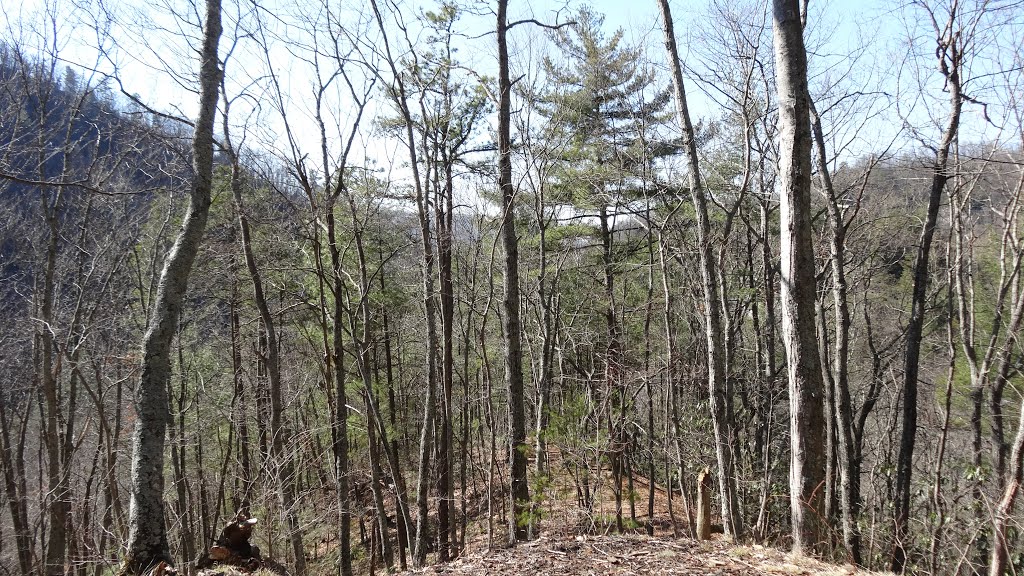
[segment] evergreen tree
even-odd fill
[[[576,191],[567,200],[578,206],[601,209],[629,200],[630,176],[657,156],[673,151],[662,143],[644,137],[647,127],[669,120],[670,89],[657,86],[654,71],[637,64],[643,61],[642,49],[622,43],[624,31],[620,29],[607,38],[602,30],[604,17],[585,7],[576,15],[576,25],[555,31],[552,37],[565,59],[560,63],[545,57],[543,65],[554,88],[540,96],[541,111],[550,121],[554,138],[568,139],[572,144],[564,149],[560,178],[563,189]]]
[[[603,309],[605,335],[595,356],[604,365],[595,367],[594,374],[603,373],[603,388],[594,381],[587,386],[590,407],[583,427],[598,432],[606,430],[610,463],[614,477],[617,529],[622,530],[622,480],[627,456],[627,426],[630,398],[625,386],[624,369],[626,365],[622,339],[623,328],[617,308],[615,283],[620,259],[615,242],[615,227],[623,222],[622,214],[644,193],[643,178],[654,158],[673,149],[649,137],[653,127],[668,120],[669,90],[657,87],[653,70],[640,65],[644,57],[640,48],[624,45],[622,29],[607,37],[602,31],[603,17],[584,7],[575,17],[575,25],[553,31],[553,40],[565,58],[559,64],[546,57],[543,65],[553,87],[538,98],[540,111],[549,121],[549,132],[555,141],[566,142],[555,163],[553,189],[554,202],[575,207],[576,211],[597,219],[596,235],[601,246],[602,290],[596,309]]]

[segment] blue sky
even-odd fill
[[[940,121],[943,113],[941,85],[935,85],[934,62],[924,60],[922,70],[932,73],[925,86],[936,98],[921,100],[909,97],[910,84],[896,85],[889,77],[913,50],[927,54],[935,42],[927,33],[919,35],[915,46],[899,40],[920,23],[920,15],[904,13],[895,0],[866,0],[858,2],[831,0],[827,2],[811,2],[809,35],[818,52],[811,56],[817,79],[822,82],[847,82],[856,89],[883,90],[900,101],[897,118],[879,116],[873,138],[884,141],[907,117],[923,123],[930,116]],[[195,97],[184,88],[194,62],[174,57],[190,53],[175,35],[176,25],[166,15],[166,5],[188,10],[186,0],[166,0],[148,6],[171,33],[140,33],[130,25],[112,30],[112,36],[122,47],[116,59],[123,67],[122,76],[126,89],[159,109],[178,111],[188,117],[195,108]],[[0,20],[5,39],[20,36],[30,45],[40,43],[33,32],[31,15],[45,5],[61,20],[58,38],[63,59],[87,67],[98,61],[90,47],[95,45],[97,36],[88,26],[92,15],[78,6],[99,6],[94,0],[74,3],[70,0],[26,0],[4,3]],[[656,62],[663,58],[662,34],[655,0],[597,0],[590,3],[596,11],[606,14],[605,27],[608,35],[622,27],[626,43],[646,46],[650,58]],[[478,74],[491,74],[495,65],[494,35],[486,35],[494,24],[492,15],[467,18],[463,31],[469,36],[459,57]],[[677,0],[672,3],[676,32],[684,61],[688,62],[691,48],[712,23],[708,15],[709,0]],[[546,22],[569,19],[578,3],[550,0],[529,2],[513,0],[510,9],[513,18],[533,17]],[[520,27],[513,38],[513,52],[519,54],[520,74],[526,61],[536,62],[544,46],[541,31]],[[311,83],[298,66],[286,64],[287,57],[279,55],[285,89],[296,91],[290,100],[301,109]],[[688,80],[691,106],[696,116],[712,116],[718,113],[694,82]],[[981,108],[968,106],[966,134],[973,130],[975,139],[991,138],[992,126],[980,120]],[[263,6],[280,6],[280,13],[301,17],[303,9],[317,2],[297,3],[287,0],[263,0]],[[845,72],[844,55],[869,46],[854,72]],[[130,16],[134,2],[106,0],[123,18]],[[238,54],[232,69],[255,68],[253,55]],[[418,10],[435,5],[430,1],[405,4],[406,17],[411,19]],[[178,83],[160,69],[169,62],[185,77]],[[356,10],[363,2],[331,0],[339,10]],[[533,52],[525,53],[528,35],[534,36]],[[139,41],[151,41],[151,49],[139,48]],[[990,113],[998,113],[998,102],[993,102]],[[997,40],[1013,45],[1012,38],[1004,37]],[[485,10],[494,2],[481,2]],[[110,66],[100,59],[101,68]]]

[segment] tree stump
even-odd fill
[[[711,473],[709,468],[705,467],[697,476],[697,507],[696,532],[698,540],[706,540],[710,539],[711,531],[711,507],[710,502],[711,480]]]
[[[262,568],[266,569],[273,573],[285,574],[283,567],[278,564],[262,559],[258,548],[249,542],[254,527],[258,522],[256,518],[249,517],[245,512],[239,512],[234,519],[223,528],[218,538],[204,553],[196,563],[196,568],[203,569],[215,567],[232,567],[243,573],[252,573]]]

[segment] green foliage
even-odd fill
[[[461,149],[474,135],[482,118],[493,109],[482,80],[466,74],[456,58],[457,50],[453,42],[457,34],[456,25],[461,15],[461,9],[454,3],[445,1],[437,11],[423,11],[423,22],[426,26],[425,44],[402,59],[401,79],[406,87],[409,118],[405,117],[394,86],[385,86],[383,90],[394,111],[391,115],[380,115],[375,121],[378,128],[385,133],[404,137],[404,130],[410,121],[415,132],[424,136],[417,137],[417,144],[427,148],[419,151],[421,161],[442,154],[453,160]]]
[[[561,151],[553,175],[550,196],[552,202],[592,208],[613,203],[617,198],[628,199],[637,194],[629,182],[633,175],[653,162],[656,150],[666,152],[650,135],[651,127],[666,120],[670,93],[666,88],[657,88],[652,69],[636,66],[641,60],[640,48],[622,45],[622,29],[606,39],[602,31],[603,17],[584,7],[575,16],[576,25],[553,32],[552,39],[566,60],[560,63],[545,57],[544,67],[553,87],[538,96],[540,112],[549,120],[552,138],[569,142]]]
[[[582,223],[572,223],[549,227],[545,232],[545,248],[550,252],[556,252],[561,249],[570,247],[581,239],[594,237],[598,233],[594,226]],[[540,233],[520,237],[521,246],[526,249],[539,246],[540,240]]]

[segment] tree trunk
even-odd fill
[[[535,440],[536,444],[535,467],[538,475],[543,476],[547,473],[547,430],[550,419],[550,402],[552,381],[554,376],[554,365],[555,343],[559,322],[557,306],[557,290],[560,271],[557,267],[553,273],[549,272],[547,237],[550,221],[545,218],[544,211],[546,204],[544,183],[540,184],[536,201],[536,215],[539,229],[537,295],[540,306],[541,351],[540,368],[538,373]]]
[[[235,283],[233,282],[232,292],[231,313],[232,366],[233,372],[234,396],[235,409],[232,415],[237,432],[238,452],[240,458],[241,474],[241,494],[235,496],[238,501],[238,509],[249,509],[252,495],[253,478],[248,427],[248,407],[242,369],[240,322],[237,308],[238,304]]]
[[[677,117],[681,127],[688,168],[688,184],[697,217],[697,230],[702,282],[706,341],[709,396],[711,401],[711,414],[715,438],[722,521],[727,536],[737,539],[742,538],[742,521],[736,487],[735,452],[731,439],[735,437],[727,405],[731,400],[726,391],[726,355],[719,273],[712,245],[710,221],[706,197],[700,176],[696,140],[688,109],[683,79],[668,0],[658,0],[663,20],[665,43],[673,78]]]
[[[394,565],[394,557],[391,545],[388,526],[388,516],[386,511],[382,489],[384,482],[381,470],[379,449],[376,431],[377,426],[376,413],[372,406],[374,402],[371,398],[372,393],[372,386],[366,386],[363,390],[366,404],[368,451],[368,458],[371,470],[371,491],[376,514],[377,526],[374,530],[381,545],[382,555],[386,568],[390,572]],[[364,383],[370,379],[366,378]]]
[[[295,576],[303,576],[306,571],[305,556],[302,533],[295,504],[295,487],[294,466],[291,453],[286,450],[290,437],[290,430],[285,426],[282,383],[276,323],[265,294],[261,274],[253,252],[251,233],[242,195],[242,169],[236,152],[231,145],[229,127],[229,108],[225,107],[223,126],[226,150],[231,158],[231,188],[239,225],[243,254],[252,285],[254,298],[266,336],[267,343],[263,360],[266,365],[270,390],[270,425],[272,467],[276,473],[278,493],[295,559]]]
[[[799,0],[773,0],[774,41],[779,111],[780,154],[779,168],[781,250],[781,294],[783,325],[783,341],[786,349],[790,399],[790,432],[791,436],[790,495],[794,554],[815,554],[821,552],[825,539],[823,488],[825,477],[825,442],[824,387],[817,348],[815,318],[816,288],[812,236],[810,191],[811,185],[811,143],[806,51],[804,46],[800,4]]]
[[[775,290],[776,286],[774,264],[770,241],[770,207],[767,200],[762,200],[760,210],[761,251],[760,262],[763,274],[761,287],[764,294],[765,316],[761,338],[763,351],[761,370],[763,384],[767,392],[759,396],[757,411],[757,431],[756,440],[761,462],[761,474],[758,517],[755,523],[754,534],[761,541],[767,537],[770,520],[770,502],[772,495],[771,477],[775,465],[772,450],[772,424],[774,420],[774,407],[773,394],[776,378],[776,319]]]
[[[953,282],[951,277],[954,273],[951,266],[946,272],[950,277],[947,283],[945,319],[948,366],[941,415],[941,424],[939,428],[939,437],[935,455],[934,478],[931,494],[933,511],[935,517],[930,550],[929,566],[931,574],[937,574],[943,544],[945,525],[947,521],[945,504],[943,495],[944,465],[949,436],[952,411],[952,403],[957,361],[957,349],[954,343]],[[950,243],[947,247],[947,259],[951,260],[949,253],[952,247]]]
[[[647,475],[648,488],[647,497],[647,519],[645,523],[645,531],[648,536],[653,536],[655,527],[654,523],[656,482],[655,423],[654,389],[652,383],[651,369],[652,349],[652,333],[651,329],[654,315],[654,305],[655,277],[656,261],[654,249],[654,231],[650,228],[647,232],[647,286],[643,333],[645,345],[644,352],[644,388],[647,398],[647,428],[646,433],[647,439],[646,446],[648,462]],[[649,224],[652,220],[650,201],[645,204],[645,218]],[[671,493],[671,485],[668,485],[669,493]]]
[[[504,251],[504,303],[505,370],[509,397],[509,428],[508,451],[511,488],[510,492],[511,506],[509,540],[512,544],[527,538],[529,503],[529,489],[527,476],[525,395],[522,362],[519,280],[518,240],[514,217],[514,188],[512,178],[511,145],[511,83],[507,39],[507,14],[508,0],[498,0],[497,15],[497,36],[499,75],[498,84],[498,186],[502,198],[503,214],[501,232]]]
[[[355,338],[357,351],[357,364],[362,382],[365,402],[368,445],[368,457],[371,470],[371,490],[377,517],[377,531],[385,566],[389,572],[394,566],[394,555],[390,540],[387,515],[382,488],[384,484],[380,455],[382,449],[389,463],[396,486],[396,515],[400,521],[400,531],[409,525],[405,500],[404,482],[401,478],[401,471],[388,446],[388,439],[376,398],[372,372],[372,332],[373,320],[370,293],[371,281],[363,231],[355,201],[347,188],[339,182],[337,191],[344,194],[349,208],[359,270],[358,283],[358,318],[354,313],[350,316],[351,332]],[[380,447],[378,447],[378,433],[380,438]]]
[[[444,172],[444,186],[438,186],[435,206],[438,256],[438,268],[440,292],[441,340],[441,388],[442,410],[438,446],[439,458],[438,495],[440,499],[438,509],[440,546],[438,560],[445,562],[457,556],[454,490],[453,477],[453,413],[454,355],[453,344],[455,308],[452,259],[453,241],[453,160],[447,150],[441,152]]]
[[[0,401],[0,463],[2,463],[3,476],[7,502],[12,521],[18,553],[18,561],[22,576],[29,576],[33,573],[32,538],[26,501],[26,485],[27,479],[24,460],[24,433],[26,429],[25,420],[22,421],[21,429],[22,433],[14,438],[16,443],[12,443],[11,432],[12,422],[7,418],[7,401]]]
[[[44,572],[48,576],[59,576],[65,573],[65,562],[68,545],[69,489],[62,453],[64,444],[61,439],[60,424],[63,419],[58,377],[55,373],[55,364],[54,335],[50,327],[54,325],[53,301],[55,296],[54,278],[60,232],[58,225],[59,213],[63,211],[63,190],[57,190],[51,204],[46,194],[41,198],[49,232],[42,285],[41,322],[45,328],[41,329],[38,340],[41,344],[41,380],[45,412],[45,426],[42,437],[47,456],[47,507],[48,524]],[[45,165],[41,161],[40,170]]]
[[[962,102],[960,83],[961,54],[949,42],[939,37],[939,47],[936,53],[939,58],[940,70],[946,75],[950,106],[949,118],[933,163],[927,210],[913,267],[913,279],[911,316],[906,331],[906,347],[904,359],[903,407],[894,503],[894,544],[890,568],[893,572],[902,573],[906,565],[907,555],[906,545],[909,533],[912,463],[917,430],[917,396],[920,352],[923,333],[929,276],[929,258],[943,190],[949,177],[947,170],[950,149],[958,131]],[[958,17],[953,9],[947,29],[951,32],[952,22]]]
[[[852,562],[857,565],[861,565],[860,535],[858,525],[859,507],[859,471],[854,462],[852,413],[852,404],[849,386],[850,317],[846,273],[846,224],[832,181],[825,145],[825,140],[820,118],[814,105],[811,101],[812,128],[819,173],[823,186],[831,231],[830,255],[829,259],[832,275],[832,295],[834,307],[835,342],[832,360],[832,379],[825,379],[831,385],[837,431],[835,437],[839,468],[839,500],[843,515],[842,519],[843,541]]]
[[[179,335],[178,344],[178,352],[179,386],[176,401],[176,409],[178,417],[177,425],[168,426],[168,441],[171,445],[172,473],[172,480],[175,490],[174,512],[181,524],[179,531],[180,553],[187,562],[194,558],[195,544],[191,524],[188,520],[190,512],[190,503],[187,492],[185,441],[187,385],[188,376],[182,360],[183,352]],[[169,389],[169,394],[175,392]]]
[[[417,480],[417,509],[416,534],[413,551],[413,565],[420,568],[425,563],[429,541],[429,511],[430,459],[433,448],[436,411],[437,369],[437,331],[434,276],[434,253],[431,240],[432,235],[429,213],[429,200],[424,189],[424,179],[420,176],[414,133],[414,120],[408,107],[406,90],[403,75],[399,72],[385,34],[383,41],[388,63],[394,79],[394,85],[390,89],[404,121],[406,142],[415,191],[415,198],[420,228],[420,242],[423,251],[421,266],[426,336],[425,348],[427,388],[424,404],[424,419],[421,431]],[[376,0],[370,2],[379,28],[384,35],[386,29]]]
[[[422,272],[423,302],[427,334],[425,346],[427,381],[427,392],[424,402],[424,416],[420,439],[419,460],[417,476],[417,514],[413,561],[414,566],[419,567],[425,565],[429,539],[429,510],[430,460],[435,440],[434,433],[436,414],[437,368],[437,332],[436,311],[434,299],[434,255],[431,246],[431,233],[427,202],[414,167],[414,177],[417,181],[416,190],[418,213],[420,224],[420,239],[423,249]],[[413,166],[416,166],[412,130],[412,119],[407,117],[409,145]]]
[[[164,438],[170,414],[167,390],[171,374],[170,354],[193,262],[200,246],[206,225],[211,199],[213,160],[213,132],[219,89],[218,45],[221,32],[220,0],[207,0],[200,77],[200,104],[193,137],[193,174],[188,207],[181,229],[164,265],[148,331],[142,340],[143,365],[135,397],[137,417],[133,438],[128,547],[121,574],[140,574],[162,560],[171,561],[165,523],[163,496],[164,478]]]
[[[1009,527],[1015,504],[1024,481],[1024,402],[1022,402],[1017,433],[1013,443],[1009,462],[1009,472],[1003,494],[998,503],[993,520],[993,532],[994,538],[990,561],[989,576],[1002,576],[1006,571],[1009,556],[1008,535]]]
[[[344,341],[345,330],[343,321],[344,313],[342,296],[344,289],[344,281],[341,275],[341,259],[334,215],[334,202],[328,202],[326,207],[326,218],[334,297],[331,339],[328,357],[333,359],[333,373],[335,414],[333,423],[334,435],[335,470],[337,478],[337,504],[339,508],[339,571],[342,576],[352,576],[351,528],[351,499],[349,493],[349,466],[348,413]]]

